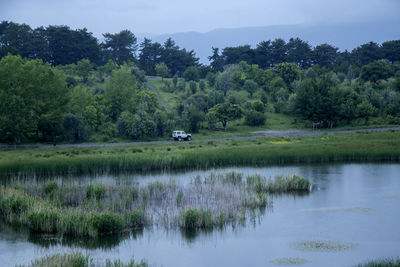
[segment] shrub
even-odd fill
[[[264,113],[253,110],[249,110],[251,111],[248,111],[245,117],[245,124],[252,126],[257,126],[264,125],[265,123],[265,115]]]

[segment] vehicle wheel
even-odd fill
[[[178,141],[181,142],[182,140],[181,136],[180,138],[179,136]]]
[[[187,137],[187,141],[191,141],[191,137],[189,137],[191,136]]]

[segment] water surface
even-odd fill
[[[51,237],[39,238],[22,229],[14,229],[5,225],[0,222],[0,258],[4,266],[29,263],[33,259],[53,253],[66,252],[77,249],[89,254],[97,261],[108,259],[120,259],[124,261],[144,259],[151,264],[166,266],[276,266],[280,262],[291,262],[287,258],[298,259],[302,266],[350,266],[371,259],[400,256],[400,164],[331,164],[327,165],[308,165],[256,168],[252,167],[228,168],[212,170],[201,170],[182,173],[169,173],[145,175],[132,175],[68,178],[60,178],[63,182],[82,183],[145,183],[156,180],[175,179],[179,182],[188,183],[197,175],[203,176],[212,171],[217,172],[240,171],[245,175],[258,173],[268,177],[295,173],[312,181],[318,188],[310,194],[302,195],[281,195],[273,197],[273,207],[267,210],[263,216],[247,222],[245,226],[233,228],[229,225],[223,229],[210,232],[184,233],[179,230],[166,230],[162,228],[151,228],[117,237],[104,238],[98,242],[79,241],[66,239],[56,241]],[[298,245],[302,242],[325,242],[329,244],[338,244],[346,249],[303,249]],[[9,183],[3,179],[2,183]]]

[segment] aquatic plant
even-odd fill
[[[62,183],[55,188],[53,181],[34,184],[29,180],[24,184],[17,180],[19,190],[14,189],[12,182],[8,187],[1,186],[0,191],[0,214],[9,224],[21,224],[27,226],[31,231],[39,233],[51,233],[68,236],[96,238],[100,236],[114,234],[133,229],[141,229],[149,225],[156,225],[168,228],[177,227],[188,230],[205,229],[211,229],[215,227],[223,227],[228,223],[242,223],[248,218],[253,218],[262,214],[270,202],[269,194],[276,192],[282,193],[297,190],[310,190],[310,183],[306,180],[296,176],[266,178],[259,175],[242,179],[243,174],[238,172],[231,172],[223,174],[213,172],[204,178],[197,176],[188,184],[179,184],[175,180],[150,182],[142,185],[133,184],[97,185],[90,184]],[[47,196],[46,192],[51,192],[51,197]]]
[[[397,259],[391,258],[386,258],[382,259],[377,259],[368,261],[364,263],[361,263],[354,266],[356,267],[400,267],[400,258],[395,258]]]
[[[349,243],[335,241],[325,240],[311,240],[307,241],[300,241],[293,244],[296,249],[303,251],[311,251],[332,252],[336,252],[349,250],[353,249],[358,246],[356,245],[358,244],[347,242]]]
[[[31,263],[26,267],[52,267],[56,266],[63,267],[91,267],[95,266],[100,267],[148,267],[149,265],[143,260],[137,263],[132,259],[129,263],[125,263],[120,260],[115,260],[113,261],[108,259],[104,262],[97,262],[89,255],[84,255],[80,252],[72,252],[70,253],[49,255],[36,260]]]

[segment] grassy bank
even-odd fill
[[[8,224],[25,226],[33,232],[77,237],[96,238],[102,235],[117,234],[135,229],[141,229],[146,226],[155,225],[167,228],[179,228],[187,230],[222,228],[228,223],[235,225],[245,223],[247,219],[261,214],[269,203],[269,194],[276,193],[299,192],[308,192],[312,189],[309,180],[293,175],[285,177],[278,176],[273,179],[255,175],[244,178],[241,173],[231,172],[223,175],[212,173],[206,177],[197,176],[188,184],[180,184],[173,180],[161,182],[157,181],[142,185],[133,184],[106,185],[98,184],[80,185],[60,183],[53,181],[42,184],[27,183],[22,185],[16,183],[7,187],[0,187],[0,215]]]
[[[386,132],[379,132],[348,134],[337,134],[317,136],[262,138],[250,140],[236,140],[161,144],[131,145],[123,147],[86,147],[64,148],[60,147],[23,149],[15,150],[0,151],[0,175],[33,175],[94,174],[149,171],[154,170],[168,170],[202,168],[232,165],[253,165],[305,163],[348,162],[362,162],[382,161],[400,162],[400,131],[388,131]]]

